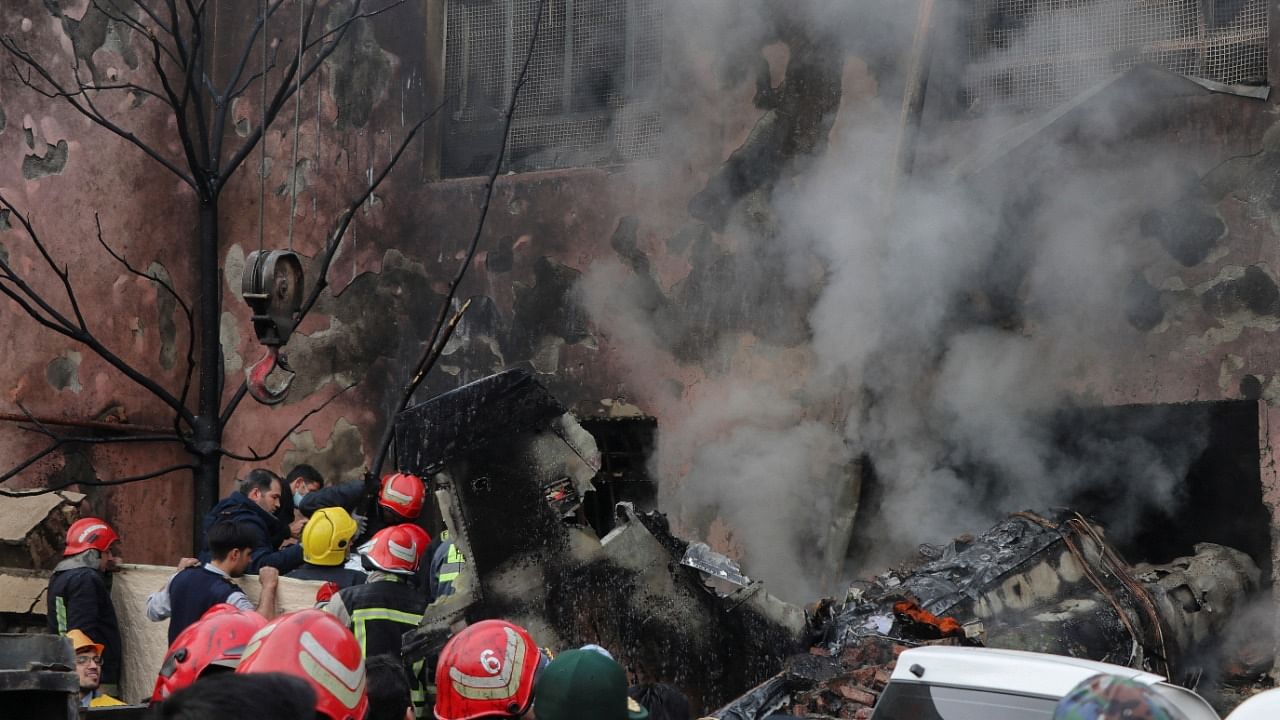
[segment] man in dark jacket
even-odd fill
[[[279,507],[282,488],[281,478],[266,469],[256,469],[249,472],[241,482],[238,490],[218,503],[203,520],[202,526],[204,538],[200,560],[207,563],[210,559],[207,537],[209,530],[216,522],[228,521],[245,526],[254,536],[253,551],[247,572],[254,575],[263,567],[273,567],[286,574],[303,563],[301,545],[289,544],[287,527],[282,527],[272,513]],[[281,547],[282,538],[286,545]]]
[[[84,518],[72,524],[68,531],[63,559],[54,569],[47,591],[47,631],[64,636],[69,630],[78,629],[104,645],[106,649],[102,657],[100,680],[106,692],[115,692],[120,681],[122,643],[115,609],[111,598],[108,573],[118,572],[122,560],[118,535],[102,519]]]
[[[279,508],[273,513],[281,523],[289,528],[293,537],[299,538],[306,518],[297,509],[303,497],[307,494],[321,489],[324,485],[324,478],[313,466],[306,464],[300,464],[291,469],[286,476]]]

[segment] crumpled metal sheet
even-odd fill
[[[862,636],[876,632],[884,632],[884,617],[892,615],[890,598],[912,597],[927,611],[939,616],[946,615],[961,605],[975,601],[1004,578],[1014,574],[1040,558],[1049,550],[1064,543],[1060,534],[1022,517],[1009,517],[975,538],[957,539],[944,548],[941,557],[902,574],[892,571],[876,578],[874,583],[859,590],[859,595],[840,612],[833,626],[836,630],[831,647],[837,651]]]
[[[544,428],[568,411],[526,369],[516,368],[478,380],[409,408],[396,417],[396,439],[399,450],[399,468],[426,477],[449,461],[492,443],[501,443],[502,438]],[[588,455],[595,448],[583,448]],[[598,456],[594,465],[599,466]]]
[[[726,582],[739,587],[745,587],[751,584],[751,580],[742,574],[738,564],[726,556],[712,550],[706,543],[696,542],[690,544],[681,560],[680,564],[697,570],[718,581]]]

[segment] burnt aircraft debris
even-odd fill
[[[892,670],[894,657],[903,649],[924,644],[976,645],[1065,655],[1142,668],[1191,685],[1202,675],[1211,639],[1224,634],[1228,622],[1259,588],[1260,571],[1243,552],[1212,543],[1197,544],[1194,555],[1160,565],[1127,565],[1107,543],[1101,529],[1075,513],[1065,511],[1052,519],[1028,512],[1017,513],[977,537],[962,537],[941,548],[923,546],[915,563],[852,585],[843,603],[824,601],[814,611],[822,636],[810,652],[831,660],[815,675],[812,662],[788,661],[786,669],[715,713],[724,720],[753,720],[781,710],[817,717],[866,717],[861,711],[872,706],[883,683],[874,681]]]
[[[706,588],[702,571],[680,564],[690,546],[671,533],[662,514],[637,512],[629,503],[619,503],[613,529],[601,539],[586,522],[579,503],[565,503],[564,491],[587,492],[601,463],[594,439],[527,371],[513,370],[473,383],[407,410],[397,420],[399,468],[431,478],[446,526],[468,562],[452,596],[429,607],[419,628],[405,636],[404,651],[409,662],[433,656],[459,623],[501,617],[522,625],[543,643],[556,648],[595,643],[611,648],[631,667],[650,676],[671,680],[689,691],[700,704],[713,707],[778,671],[784,658],[808,646],[804,611],[775,599],[754,582],[724,597]]]
[[[1196,679],[1208,661],[1207,645],[1260,586],[1260,570],[1245,553],[1221,545],[1197,544],[1194,555],[1160,565],[1130,565],[1111,547],[1100,527],[1070,510],[1048,516],[1017,512],[980,535],[960,537],[946,546],[922,546],[915,561],[852,585],[843,599],[823,601],[805,610],[777,600],[729,558],[674,536],[661,512],[637,512],[631,503],[617,503],[606,532],[594,532],[582,503],[602,465],[593,436],[526,370],[511,370],[473,383],[406,410],[396,421],[399,468],[431,478],[445,525],[469,562],[455,595],[430,607],[418,629],[405,635],[406,660],[430,659],[460,625],[500,616],[522,624],[549,646],[566,647],[593,642],[615,649],[623,662],[647,676],[676,682],[705,708],[725,704],[717,716],[744,720],[783,710],[828,717],[865,717],[902,649],[930,643],[979,645],[1068,655],[1143,668],[1184,682]]]
[[[943,547],[923,546],[914,562],[853,585],[841,601],[824,601],[805,611],[775,599],[728,557],[673,536],[662,514],[637,512],[630,503],[617,503],[608,534],[594,533],[582,504],[602,463],[593,437],[527,371],[515,370],[486,378],[407,410],[397,420],[400,469],[431,477],[445,524],[470,563],[454,596],[429,608],[420,627],[404,637],[408,660],[430,658],[459,625],[493,617],[511,618],[556,648],[592,642],[615,648],[629,666],[687,688],[703,706],[714,707],[747,687],[756,687],[719,711],[723,718],[754,718],[786,708],[850,718],[874,703],[878,677],[890,671],[897,651],[924,643],[970,644],[1062,654],[1140,667],[1183,681],[1199,675],[1207,641],[1223,632],[1225,622],[1259,586],[1260,571],[1246,554],[1217,544],[1197,544],[1194,555],[1162,565],[1128,565],[1108,543],[1101,528],[1075,513],[1013,515],[977,537],[962,537]]]

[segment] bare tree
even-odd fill
[[[303,415],[268,449],[239,454],[224,448],[221,435],[250,388],[244,381],[226,404],[222,406],[222,348],[220,342],[219,200],[231,177],[242,168],[278,116],[344,40],[354,24],[402,5],[406,0],[387,0],[373,8],[361,0],[347,0],[347,9],[324,25],[317,20],[317,0],[262,0],[260,14],[248,32],[233,67],[217,73],[207,65],[206,0],[91,0],[91,7],[131,30],[151,55],[148,70],[134,78],[103,80],[82,77],[78,61],[73,58],[70,77],[59,77],[11,36],[0,34],[0,44],[11,58],[10,67],[24,85],[47,97],[58,99],[102,128],[128,142],[189,187],[195,200],[197,301],[188,303],[167,280],[140,270],[104,240],[99,223],[97,237],[105,252],[129,272],[156,282],[181,308],[189,328],[184,380],[180,392],[172,392],[119,357],[94,334],[82,311],[67,269],[55,262],[31,221],[0,194],[0,209],[9,209],[60,284],[68,312],[42,295],[22,273],[0,258],[0,291],[40,325],[83,345],[173,411],[172,432],[109,437],[61,433],[22,408],[31,430],[49,439],[47,445],[0,476],[1,483],[68,445],[111,443],[180,443],[192,460],[136,475],[94,483],[101,486],[131,483],[189,469],[195,475],[195,518],[207,512],[217,499],[219,462],[222,457],[261,462],[278,452],[289,435],[348,388]],[[511,126],[539,35],[547,0],[539,0],[526,54],[506,109],[499,152],[485,185],[476,228],[417,361],[395,408],[403,409],[444,348],[469,302],[454,308],[456,294],[479,247],[497,178],[503,167]],[[315,277],[295,319],[300,323],[328,287],[328,271],[356,213],[386,179],[423,125],[444,105],[443,101],[411,127],[390,158],[338,216],[313,267]],[[101,108],[100,95],[116,91],[157,99],[174,120],[183,151],[176,157],[161,151],[163,138],[145,140]],[[262,110],[259,126],[240,140],[229,129],[231,102],[250,93],[261,94]],[[371,486],[382,468],[390,443],[394,418],[389,419],[372,461],[368,479]],[[273,19],[293,12],[275,26],[298,29],[295,35],[271,39],[266,30]],[[189,392],[198,373],[195,409],[189,408]],[[51,493],[74,483],[42,489]],[[0,495],[20,494],[0,489]]]
[[[164,387],[111,349],[87,318],[67,268],[53,257],[33,221],[1,194],[0,201],[60,284],[62,298],[47,297],[26,273],[0,256],[0,291],[36,323],[85,347],[173,412],[172,432],[130,436],[63,433],[38,420],[24,408],[31,430],[48,438],[48,444],[0,475],[1,483],[69,445],[89,443],[178,443],[189,453],[191,461],[97,484],[123,484],[188,470],[195,474],[194,509],[197,518],[212,507],[218,496],[218,467],[222,456],[246,458],[223,448],[222,435],[244,394],[245,386],[223,407],[222,347],[219,336],[221,301],[219,231],[220,201],[230,181],[246,164],[272,124],[347,38],[355,25],[405,4],[405,0],[382,0],[377,6],[363,0],[330,3],[328,17],[321,17],[318,0],[264,0],[229,67],[212,67],[208,33],[207,0],[91,0],[88,12],[102,13],[123,30],[147,60],[125,76],[106,79],[84,68],[74,51],[67,69],[8,33],[0,36],[10,70],[22,85],[75,111],[100,128],[131,145],[190,189],[196,232],[190,243],[198,287],[194,300],[185,299],[168,280],[138,268],[107,243],[98,224],[97,241],[128,272],[155,282],[176,301],[189,327],[184,378],[180,390]],[[412,125],[388,161],[354,197],[338,217],[314,266],[317,273],[297,321],[312,309],[327,285],[328,269],[358,209],[385,180],[431,114]],[[109,96],[123,92],[159,103],[180,141],[180,153],[166,152],[171,137],[147,137],[129,122],[133,116],[114,111]],[[256,126],[241,139],[230,126],[232,103],[243,97],[260,97],[261,112]],[[250,456],[263,460],[281,447],[284,437],[269,452]],[[318,407],[301,416],[291,431],[316,412]]]

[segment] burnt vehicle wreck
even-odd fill
[[[802,608],[778,600],[711,547],[675,537],[662,513],[638,511],[629,501],[616,503],[609,529],[597,533],[584,511],[584,500],[600,467],[600,452],[592,435],[525,370],[491,376],[408,409],[397,421],[398,467],[431,478],[444,524],[468,561],[453,595],[430,606],[419,627],[403,638],[406,661],[432,660],[453,632],[466,624],[500,616],[527,627],[539,642],[557,649],[598,642],[641,677],[673,682],[720,718],[762,718],[776,712],[835,717],[866,717],[902,649],[927,644],[973,645],[1067,655],[1145,669],[1191,686],[1216,658],[1205,651],[1262,583],[1260,569],[1246,553],[1223,545],[1201,542],[1192,554],[1163,564],[1129,564],[1111,547],[1101,527],[1073,512],[1014,514],[977,537],[962,537],[943,547],[923,546],[913,562],[851,586],[845,597]]]

